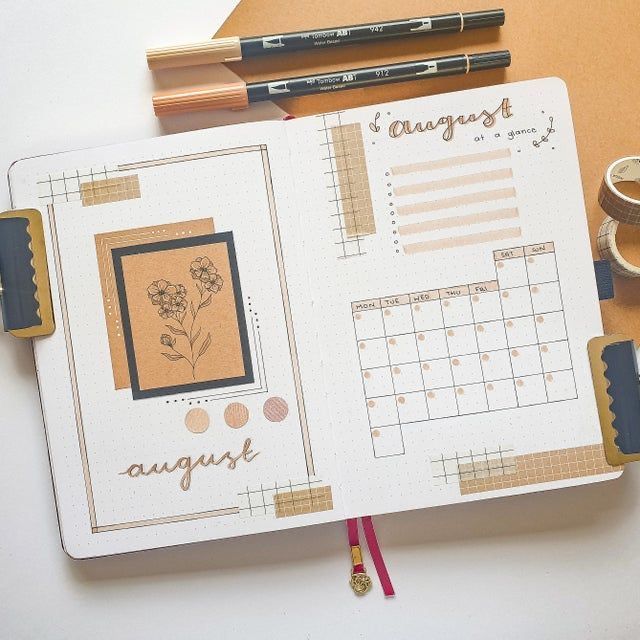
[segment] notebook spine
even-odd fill
[[[25,209],[0,213],[0,305],[2,312],[4,330],[17,337],[30,338],[52,334],[55,328],[52,306],[42,220],[40,213],[34,209]]]

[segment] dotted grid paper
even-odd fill
[[[356,302],[351,304],[373,449],[376,458],[404,454],[403,426],[441,418],[502,410],[573,399],[577,397],[553,242],[494,251],[496,280]]]

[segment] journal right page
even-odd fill
[[[602,330],[569,101],[564,83],[555,77],[331,113],[290,122],[289,134],[294,166],[305,168],[297,177],[312,298],[337,455],[342,469],[347,510],[351,514],[380,513],[560,487],[616,477],[620,472],[605,461],[587,353],[587,341]]]

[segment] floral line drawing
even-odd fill
[[[189,271],[198,291],[199,299],[187,300],[188,291],[183,284],[174,284],[162,278],[153,282],[147,287],[147,295],[152,304],[158,307],[157,312],[162,319],[169,321],[165,326],[173,335],[165,333],[160,335],[160,344],[169,350],[161,352],[163,356],[173,362],[184,360],[190,365],[193,379],[196,380],[196,367],[199,360],[208,350],[212,342],[212,337],[210,332],[197,344],[202,332],[202,325],[197,326],[197,318],[200,310],[211,304],[213,296],[220,292],[225,282],[210,259],[206,256],[196,258],[190,265]],[[177,346],[179,337],[186,339],[188,350]]]
[[[542,143],[548,142],[549,136],[554,133],[555,133],[555,129],[553,127],[553,117],[549,117],[549,124],[546,131],[545,135],[542,136],[539,141],[535,139],[532,143],[534,147],[539,148]]]

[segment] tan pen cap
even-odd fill
[[[196,111],[226,109],[243,109],[248,107],[248,97],[246,83],[241,81],[235,82],[204,85],[185,88],[178,91],[157,93],[152,97],[155,115],[160,116]]]
[[[229,37],[227,38],[218,38],[197,43],[169,47],[153,48],[147,49],[146,54],[148,66],[151,70],[155,70],[205,64],[234,62],[242,59],[241,45],[239,37]]]

